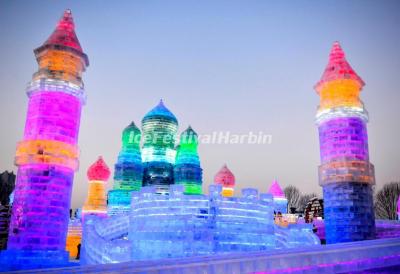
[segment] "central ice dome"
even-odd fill
[[[142,122],[143,123],[150,119],[157,118],[161,118],[172,121],[173,122],[176,124],[178,124],[177,118],[175,116],[164,104],[162,100],[163,99],[161,99],[158,105],[151,110],[143,117]]]

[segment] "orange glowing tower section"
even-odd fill
[[[105,186],[110,176],[110,171],[108,167],[101,156],[100,156],[96,162],[89,167],[87,174],[89,180],[89,184],[88,195],[86,200],[82,209],[82,218],[88,215],[95,215],[103,217],[107,215],[107,206],[106,193]]]
[[[234,175],[227,166],[226,163],[215,176],[214,179],[214,184],[223,186],[222,187],[222,196],[227,197],[232,197],[234,193],[235,181],[235,177]]]

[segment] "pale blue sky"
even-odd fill
[[[386,182],[400,179],[400,116],[398,83],[400,68],[400,1],[124,1],[0,1],[0,98],[1,106],[0,121],[2,125],[0,149],[0,169],[16,170],[13,163],[16,142],[22,139],[27,103],[25,88],[37,66],[32,50],[42,44],[54,29],[56,23],[66,8],[72,9],[80,42],[90,61],[90,66],[84,76],[88,100],[82,114],[80,135],[81,167],[75,178],[73,197],[74,208],[81,205],[87,193],[86,169],[99,155],[103,155],[110,167],[114,166],[120,146],[121,130],[132,121],[139,124],[142,118],[161,98],[178,119],[181,132],[190,124],[200,135],[220,130],[241,133],[262,131],[273,136],[271,145],[201,145],[199,149],[204,175],[204,186],[208,185],[223,163],[227,163],[236,176],[238,188],[255,187],[265,193],[275,177],[284,187],[292,183],[303,192],[321,192],[317,177],[319,158],[318,132],[313,122],[319,99],[312,87],[319,79],[327,63],[331,44],[336,40],[340,41],[350,63],[366,83],[362,98],[370,114],[369,133],[371,162],[375,164],[378,188]]]

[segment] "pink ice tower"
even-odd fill
[[[100,156],[96,162],[89,167],[87,174],[89,181],[88,195],[82,209],[82,218],[88,215],[95,215],[101,217],[105,217],[107,214],[107,200],[105,186],[110,176],[110,171],[108,167],[101,156]]]
[[[83,52],[74,30],[74,24],[71,11],[66,10],[57,25],[55,30],[44,44],[34,51],[39,67],[38,71],[34,74],[27,90],[29,101],[23,140],[18,143],[15,160],[18,171],[7,252],[1,253],[0,264],[4,263],[11,269],[64,265],[69,255],[65,250],[74,173],[78,168],[78,149],[77,145],[82,105],[85,101],[84,86],[82,80],[82,74],[89,64],[87,55]]]
[[[275,213],[279,213],[278,212],[285,214],[283,213],[287,213],[287,206],[288,202],[282,189],[279,184],[277,180],[274,180],[271,185],[268,191],[268,193],[272,195],[273,197],[274,205],[274,209]]]
[[[233,196],[234,192],[235,182],[235,177],[234,175],[227,166],[226,164],[225,164],[214,177],[214,184],[223,186],[222,187],[222,196],[229,197]]]

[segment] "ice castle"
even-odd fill
[[[251,273],[273,271],[281,273],[304,272],[345,272],[380,269],[399,270],[400,253],[399,222],[379,221],[375,224],[372,205],[373,166],[369,161],[366,125],[368,115],[358,95],[364,83],[347,62],[339,43],[333,45],[328,65],[321,79],[315,87],[321,100],[317,115],[317,123],[320,135],[321,165],[319,169],[320,183],[324,190],[326,236],[329,243],[354,241],[373,238],[376,227],[378,240],[321,246],[311,224],[274,221],[274,212],[286,213],[287,201],[277,181],[273,182],[267,194],[259,194],[256,189],[247,188],[235,196],[235,176],[225,164],[216,175],[207,195],[202,193],[202,170],[197,150],[198,144],[197,134],[190,126],[181,133],[179,145],[175,142],[178,131],[178,120],[162,101],[143,117],[141,130],[133,122],[122,132],[122,146],[115,164],[114,185],[107,195],[105,187],[111,172],[101,157],[88,170],[88,196],[82,209],[83,220],[78,219],[68,220],[74,172],[78,169],[78,137],[81,109],[85,102],[85,96],[82,75],[89,63],[76,37],[71,11],[67,10],[49,39],[35,51],[39,67],[28,87],[29,104],[23,140],[17,145],[15,163],[19,167],[7,250],[0,253],[0,271],[54,267],[45,273],[74,272],[122,272],[127,269],[141,273],[151,270],[172,273]],[[78,243],[82,241],[80,268],[68,259],[68,251],[73,258],[78,255]],[[87,265],[125,262],[126,264],[93,266]],[[74,264],[75,269],[59,268]]]

